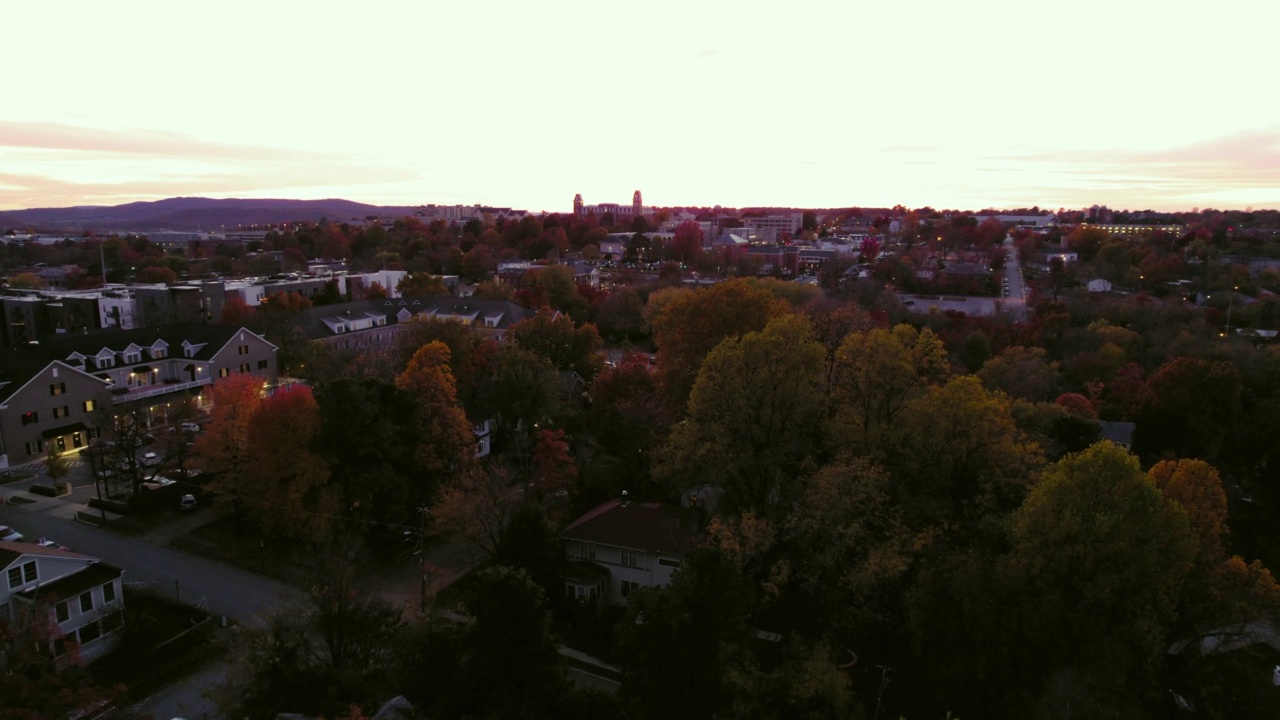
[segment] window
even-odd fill
[[[667,567],[680,568],[682,565],[682,561],[674,559],[661,558],[657,561],[659,565]]]
[[[242,373],[247,373],[251,372],[251,363],[244,363],[239,366],[239,371]]]
[[[131,352],[124,355],[124,362],[127,364],[133,364],[141,362],[141,352]]]
[[[116,597],[114,584],[110,582],[102,586],[103,601],[108,603],[114,601]]]
[[[219,378],[227,378],[230,374],[230,368],[221,368],[219,371]]]
[[[96,402],[93,400],[87,400],[83,402],[84,412],[94,412],[96,409]]]
[[[115,357],[108,355],[104,356],[100,356],[96,358],[98,368],[107,368],[114,367],[115,363]]]
[[[55,607],[55,613],[57,622],[60,623],[67,621],[69,618],[69,607],[67,601],[61,601]]]
[[[66,393],[65,383],[56,383],[50,385],[50,393],[54,396]]]
[[[641,587],[639,583],[627,581],[621,581],[621,597],[629,597],[630,593],[637,590]]]
[[[21,425],[38,424],[38,413],[33,411],[25,413],[22,416]]]
[[[238,346],[238,355],[245,355],[249,354],[249,347],[246,343],[246,345],[242,345]]]
[[[97,639],[101,636],[101,628],[99,622],[96,620],[79,628],[79,635],[81,644],[87,644]]]
[[[53,418],[55,419],[64,418],[69,416],[69,406],[65,406],[59,407],[53,407]]]
[[[638,567],[638,555],[637,551],[621,550],[621,564],[630,567]]]
[[[24,443],[27,455],[36,455],[44,452],[43,440],[35,440],[37,441]]]
[[[264,370],[268,368],[268,360],[262,359],[257,362],[257,369]]]
[[[66,653],[67,638],[63,636],[54,639],[53,643],[54,653],[55,657],[60,657]]]
[[[93,602],[92,591],[81,593],[79,598],[80,604],[80,609],[82,613],[88,612],[93,609]]]
[[[167,348],[153,348],[151,354],[154,359],[162,359],[167,357]]]
[[[22,585],[34,582],[38,579],[38,568],[35,561],[30,561],[18,567],[10,568],[8,572],[8,579],[10,589],[16,588]]]
[[[593,544],[584,544],[580,546],[580,553],[582,558],[593,560],[596,558],[596,546]]]

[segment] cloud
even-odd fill
[[[3,209],[117,203],[187,195],[275,194],[288,197],[308,188],[331,187],[348,189],[377,185],[383,186],[422,180],[423,172],[404,165],[370,162],[352,155],[210,142],[171,132],[134,130],[118,131],[64,125],[0,121],[0,166],[7,171],[0,175],[0,186],[5,187]]]

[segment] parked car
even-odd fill
[[[181,431],[185,432],[194,433],[200,432],[201,426],[197,423],[188,421],[182,423],[180,427]]]
[[[24,536],[20,533],[10,527],[4,525],[0,525],[0,541],[13,542],[19,542],[23,540]]]
[[[182,496],[180,503],[180,510],[184,512],[195,510],[197,506],[197,502],[195,496],[192,494],[187,494]]]
[[[148,451],[141,457],[140,462],[143,466],[150,467],[158,465],[161,463],[161,458],[156,452]]]

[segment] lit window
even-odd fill
[[[96,410],[96,402],[93,400],[86,400],[83,405],[85,412],[92,412]]]

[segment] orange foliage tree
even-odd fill
[[[233,503],[239,523],[244,499],[242,481],[248,472],[251,460],[249,445],[251,419],[262,404],[262,379],[251,374],[237,374],[224,379],[210,387],[209,396],[212,404],[206,429],[198,438],[192,452],[194,464],[212,475],[209,490],[219,493],[219,502]]]
[[[426,502],[434,485],[451,475],[465,473],[474,462],[475,437],[467,419],[457,400],[455,381],[450,369],[450,351],[443,342],[433,341],[423,346],[413,355],[406,368],[396,379],[396,386],[409,395],[416,409],[414,418],[420,439],[415,451],[415,458],[427,480],[427,486],[420,489],[419,500]]]
[[[291,538],[320,538],[326,534],[337,511],[337,495],[328,482],[330,474],[326,462],[312,449],[320,424],[319,409],[310,388],[305,386],[292,386],[265,399],[250,420],[248,443],[249,471],[236,479],[242,486],[241,497],[252,498],[246,502],[251,519],[265,533]]]

